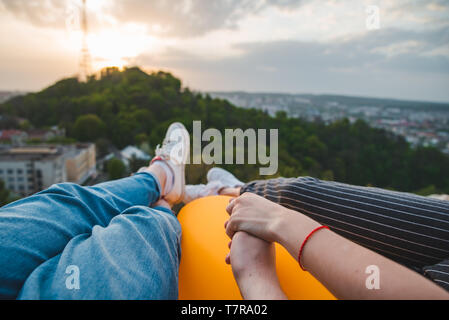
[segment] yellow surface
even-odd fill
[[[178,216],[181,223],[183,232],[181,245],[182,251],[179,279],[179,299],[202,299],[207,300],[224,299],[242,299],[232,273],[231,267],[225,263],[225,256],[229,252],[228,245],[229,239],[225,233],[224,224],[229,217],[225,210],[230,198],[225,196],[213,196],[196,200],[183,207]],[[289,299],[335,299],[331,293],[307,272],[302,271],[296,262],[283,247],[276,245],[277,263],[277,272],[283,289]]]

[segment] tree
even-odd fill
[[[100,138],[95,141],[96,149],[97,156],[101,157],[106,155],[108,153],[110,145],[111,145],[110,141],[104,138]]]
[[[139,133],[141,134],[136,135],[134,139],[134,140],[137,145],[142,145],[140,144],[146,143],[150,140],[149,139],[147,135],[148,134],[143,133]]]
[[[17,119],[11,116],[6,116],[2,115],[0,118],[0,130],[9,129],[16,129],[19,127],[19,123]]]
[[[10,194],[9,190],[5,188],[5,186],[3,180],[0,180],[0,206],[2,206],[8,203],[8,201]]]
[[[79,140],[85,142],[94,141],[104,136],[106,126],[102,120],[98,116],[94,114],[83,115],[78,117],[75,123],[73,128],[74,136]]]
[[[149,166],[149,161],[147,160],[136,158],[134,154],[133,154],[131,158],[130,160],[129,158],[129,167],[131,172],[137,172],[140,168]]]
[[[434,185],[430,185],[426,187],[419,190],[415,191],[416,194],[426,196],[433,194],[436,194],[440,192],[435,187]]]
[[[167,128],[173,121],[181,121],[191,133],[193,120],[201,120],[203,130],[214,127],[223,133],[225,128],[240,128],[244,131],[249,128],[279,129],[278,170],[276,175],[291,176],[306,175],[353,184],[368,185],[405,191],[416,191],[432,185],[440,192],[449,193],[449,157],[436,149],[428,148],[413,149],[405,140],[380,129],[371,128],[364,120],[351,123],[347,118],[328,125],[321,122],[310,122],[297,118],[289,118],[286,112],[278,112],[274,117],[262,110],[238,108],[225,100],[215,99],[210,96],[181,87],[181,81],[167,72],[146,73],[134,66],[121,71],[113,68],[104,71],[100,79],[92,77],[85,83],[73,78],[61,80],[40,92],[14,98],[0,105],[0,113],[3,119],[0,123],[0,129],[17,128],[16,119],[28,119],[31,127],[42,128],[55,125],[65,128],[68,137],[83,141],[96,141],[100,155],[107,152],[108,144],[104,139],[109,139],[111,147],[122,148],[130,144],[138,144],[152,155],[151,148],[162,142]],[[227,169],[245,181],[271,177],[259,176],[259,165],[226,165]],[[204,165],[186,167],[188,183],[203,182],[208,167]],[[125,174],[118,160],[111,163],[111,177],[118,178]],[[136,162],[132,166],[137,168],[140,164]]]
[[[25,120],[21,122],[20,125],[20,129],[26,131],[31,129],[32,127],[30,122],[28,121],[30,120]]]
[[[124,164],[120,159],[114,158],[110,160],[109,160],[107,164],[107,171],[109,178],[109,179],[114,180],[122,178],[125,174],[126,172],[126,168]]]

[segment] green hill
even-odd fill
[[[92,78],[86,83],[79,83],[76,78],[65,79],[40,92],[14,98],[0,105],[0,114],[26,118],[36,127],[59,125],[66,128],[68,136],[81,141],[109,141],[118,148],[148,140],[152,147],[160,142],[169,123],[180,120],[191,131],[193,120],[201,120],[203,128],[216,128],[223,132],[225,128],[279,128],[279,176],[307,175],[360,185],[369,185],[405,191],[438,192],[449,193],[449,158],[434,148],[411,149],[403,139],[381,130],[371,128],[362,121],[351,124],[345,120],[329,125],[306,122],[300,119],[287,118],[285,113],[279,113],[274,118],[259,110],[237,108],[225,100],[213,99],[206,95],[192,92],[187,88],[183,88],[180,80],[167,73],[161,72],[148,74],[137,68],[129,68],[122,71],[111,68],[103,70],[100,80]],[[231,165],[226,167],[243,180],[258,179],[258,167],[253,165]],[[196,183],[203,179],[207,166],[189,166],[188,176],[191,183]]]

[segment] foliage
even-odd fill
[[[19,121],[15,118],[8,115],[6,115],[0,114],[0,130],[15,129],[19,127]]]
[[[5,184],[4,184],[3,180],[0,180],[0,207],[8,203],[9,198],[10,194],[9,190],[5,188]]]
[[[129,165],[131,172],[137,172],[140,168],[145,167],[146,167],[149,165],[149,161],[147,160],[139,159],[137,158],[133,155],[129,161]]]
[[[111,147],[111,142],[105,138],[100,138],[95,141],[96,149],[96,153],[97,157],[103,157],[107,155],[109,151],[110,145]]]
[[[108,161],[106,166],[108,175],[110,180],[112,180],[119,179],[124,177],[126,173],[126,168],[124,164],[120,159],[114,158]]]
[[[89,114],[85,115],[82,115],[78,117],[72,129],[73,131],[72,133],[74,137],[83,142],[92,141],[103,137],[105,130],[105,124],[97,115],[93,114]]]
[[[0,106],[0,114],[28,119],[31,125],[38,128],[55,125],[66,128],[69,137],[82,141],[103,141],[102,149],[107,150],[106,137],[117,149],[130,145],[138,145],[147,142],[152,148],[162,140],[169,123],[180,120],[191,132],[193,120],[202,120],[202,129],[215,128],[223,133],[225,128],[252,128],[279,129],[279,175],[287,176],[311,175],[319,178],[361,185],[368,185],[406,191],[417,191],[432,185],[435,191],[449,193],[449,158],[435,148],[412,149],[404,139],[382,130],[369,127],[367,123],[360,121],[351,124],[347,119],[328,125],[288,117],[282,111],[272,117],[262,110],[237,108],[225,100],[213,99],[209,96],[192,92],[187,88],[182,88],[180,80],[165,72],[147,74],[138,68],[128,68],[121,72],[115,69],[104,70],[100,79],[91,78],[87,83],[81,83],[75,78],[65,79],[40,92],[17,97]],[[223,166],[245,181],[263,178],[258,175],[258,165],[227,165]],[[190,183],[204,182],[205,172],[210,166],[204,165],[190,165],[187,174]],[[8,117],[7,126],[13,125],[12,117]],[[115,160],[114,166],[119,166]]]

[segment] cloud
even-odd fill
[[[116,1],[115,6],[110,7],[110,13],[120,21],[133,22],[141,22],[153,27],[157,26],[156,31],[167,36],[183,37],[186,36],[199,36],[218,29],[233,29],[237,28],[238,22],[249,14],[256,13],[268,7],[274,7],[287,10],[292,10],[297,8],[305,1],[303,0],[203,0],[181,0],[175,1],[155,0],[151,1],[139,0],[128,0],[124,1]]]
[[[206,59],[187,53],[178,49],[169,51],[161,56],[161,62],[172,62],[185,65],[187,61],[197,64],[196,60],[211,64],[230,63],[238,63],[239,60],[242,65],[253,66],[257,64],[266,68],[281,70],[296,69],[306,70],[323,69],[337,66],[342,67],[359,68],[373,66],[379,67],[384,66],[390,69],[396,69],[409,72],[426,70],[432,72],[449,73],[449,54],[430,54],[437,49],[443,47],[449,43],[449,29],[443,28],[435,30],[421,32],[392,29],[384,29],[359,36],[326,43],[295,41],[296,40],[263,42],[250,42],[236,44],[232,46],[243,54],[239,56],[215,60]],[[399,63],[401,60],[411,60],[417,63],[413,65]],[[402,68],[403,64],[407,68]]]
[[[34,25],[40,26],[57,27],[63,25],[65,16],[66,4],[64,1],[56,0],[48,0],[44,1],[36,0],[0,0],[0,10],[3,5],[3,9],[14,14],[18,18],[29,22]]]
[[[349,0],[345,1],[325,0],[321,2],[304,0],[87,0],[91,11],[89,24],[91,30],[122,30],[133,26],[143,34],[141,44],[150,38],[155,38],[154,45],[146,47],[147,52],[132,62],[136,64],[173,71],[195,89],[300,92],[325,92],[441,100],[449,100],[449,23],[447,19],[449,4],[448,0],[377,0],[381,9],[381,30],[366,31],[364,4],[369,1]],[[30,31],[29,39],[41,35],[42,42],[58,37],[65,41],[65,34],[33,27],[64,28],[67,14],[67,3],[79,0],[0,0],[0,16],[6,18],[2,22],[14,20],[15,26],[2,43],[18,45],[13,48],[23,48],[33,42],[28,39],[18,43],[19,34]],[[17,61],[17,66],[31,60],[29,56],[18,58],[15,50],[3,50],[10,61]],[[33,43],[35,50],[34,59],[45,60],[48,54]],[[11,63],[3,59],[5,66]],[[229,29],[240,29],[229,33]],[[59,44],[53,41],[55,49]]]
[[[395,25],[410,26],[416,28],[417,26],[422,29],[431,29],[435,27],[449,26],[449,20],[447,19],[449,12],[449,2],[446,0],[410,0],[396,1],[396,0],[391,2],[391,6],[384,8],[382,6],[380,10],[385,9],[383,13],[389,14],[391,21],[390,22]]]
[[[170,51],[157,57],[140,56],[141,65],[157,65],[169,70],[173,70],[184,79],[189,79],[188,86],[210,90],[239,90],[281,92],[343,93],[361,95],[415,99],[424,99],[449,101],[447,89],[449,85],[449,54],[428,54],[449,41],[449,31],[444,29],[422,32],[417,32],[394,29],[382,29],[376,32],[342,41],[324,43],[293,41],[280,41],[236,44],[236,48],[242,52],[240,56],[215,59],[208,59],[177,50]],[[401,44],[405,46],[392,55],[376,49]],[[415,46],[408,45],[410,41],[417,42]]]
[[[107,28],[112,21],[120,23],[136,23],[146,26],[149,33],[154,36],[179,38],[198,37],[216,30],[233,30],[238,29],[241,22],[250,16],[262,16],[262,11],[269,9],[278,9],[283,12],[287,11],[294,12],[306,5],[313,4],[313,10],[309,12],[318,16],[322,13],[322,8],[327,8],[329,14],[333,13],[339,15],[346,11],[358,11],[362,5],[359,1],[350,0],[344,1],[326,0],[319,3],[308,0],[141,0],[87,0],[89,11],[89,23],[90,29]],[[378,0],[381,4],[381,17],[382,23],[387,20],[390,26],[404,26],[409,25],[412,29],[448,25],[447,16],[449,9],[449,2],[445,0],[394,0]],[[0,11],[5,10],[21,20],[40,27],[60,28],[64,27],[69,17],[69,10],[80,4],[82,0],[0,0]],[[296,24],[290,28],[302,28]]]
[[[299,7],[305,0],[175,0],[110,0],[101,7],[101,14],[107,15],[121,23],[141,23],[147,25],[151,33],[174,37],[199,36],[218,29],[236,29],[239,21],[250,14],[256,13],[266,8],[272,7],[287,10],[293,10]],[[77,4],[81,1],[71,0],[0,0],[0,5],[20,19],[27,21],[39,27],[63,27],[68,14],[67,10],[71,2]],[[88,18],[94,18],[93,13]]]

